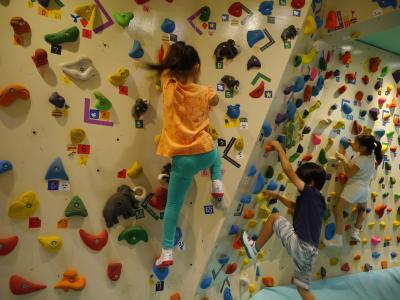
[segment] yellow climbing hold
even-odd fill
[[[368,239],[366,238],[362,238],[361,243],[363,244],[367,244],[368,243]]]
[[[366,126],[363,127],[363,132],[370,134],[372,133],[372,128],[370,128]]]
[[[328,145],[333,145],[334,143],[334,139],[330,137],[328,139]]]
[[[394,221],[393,222],[393,227],[396,229],[400,227],[400,221],[396,220]]]
[[[236,140],[234,145],[236,150],[240,151],[243,150],[244,146],[244,141],[242,137],[241,137],[237,139]]]
[[[257,289],[255,284],[249,284],[248,290],[249,288],[249,293],[252,294],[256,292],[256,288]]]
[[[240,257],[241,256],[245,256],[245,250],[241,248],[238,253]]]
[[[336,193],[334,190],[333,192],[331,192],[329,193],[329,197],[334,198],[335,198],[337,194]]]
[[[310,51],[309,53],[305,54],[304,54],[301,56],[302,60],[302,64],[308,64],[312,62],[315,58],[317,54],[317,52],[316,48],[313,47]]]
[[[249,221],[247,225],[249,229],[250,228],[255,228],[253,227],[257,226],[258,222],[257,220],[253,219]]]
[[[96,17],[96,15],[97,5],[93,4],[94,5],[84,5],[74,8],[74,12],[80,17],[85,20],[88,21],[88,28],[92,30],[94,28],[94,24]]]
[[[134,178],[139,177],[143,170],[141,165],[136,161],[132,164],[132,165],[127,171],[127,175]]]
[[[19,198],[11,203],[8,209],[8,216],[12,218],[19,219],[24,219],[29,217],[33,215],[39,206],[39,202],[37,198],[36,193],[32,191],[28,191],[28,192],[23,193]]]
[[[310,113],[318,109],[319,107],[320,109],[321,104],[322,104],[320,100],[317,101],[317,102],[312,105],[309,109],[309,111]]]
[[[157,145],[159,142],[161,138],[161,134],[159,134],[155,136],[154,139],[154,143]]]
[[[388,145],[386,144],[382,144],[382,146],[381,153],[384,154],[386,153],[388,149]]]
[[[279,181],[284,179],[284,174],[282,173],[278,173],[277,178],[278,182]]]
[[[263,203],[260,207],[258,211],[258,217],[262,219],[266,219],[271,214],[271,210],[269,209],[265,203]]]
[[[257,259],[261,259],[264,258],[265,255],[263,250],[262,249],[258,252],[257,257]]]
[[[250,262],[249,258],[248,257],[244,257],[242,262],[242,266],[245,266],[249,264]]]
[[[304,31],[304,35],[308,35],[314,33],[317,29],[317,25],[314,17],[310,15],[306,17]]]
[[[50,252],[56,252],[61,248],[62,244],[62,239],[60,236],[54,235],[50,235],[52,236],[40,236],[39,235],[38,240],[42,246]]]
[[[79,128],[73,128],[75,129],[71,129],[70,134],[71,143],[74,144],[78,144],[82,142],[85,139],[86,135],[85,131]]]
[[[338,264],[339,260],[337,257],[333,257],[329,259],[331,260],[329,261],[331,266],[334,266]]]
[[[120,68],[117,72],[109,76],[109,82],[115,86],[122,86],[126,81],[129,75],[130,74],[128,69],[124,68]]]
[[[268,198],[267,194],[263,191],[261,191],[261,192],[257,194],[255,198],[258,203],[262,203],[268,200]]]
[[[338,130],[339,129],[343,129],[345,128],[345,124],[344,121],[340,120],[338,121],[337,121],[333,127],[333,128]]]
[[[371,198],[374,200],[377,198],[378,194],[379,193],[373,192],[371,192]]]
[[[382,220],[379,224],[381,229],[382,229],[382,230],[386,228],[386,223],[383,221]]]
[[[351,212],[353,214],[355,214],[358,210],[357,206],[353,206]]]
[[[351,38],[354,39],[356,39],[360,37],[361,36],[361,32],[352,32],[351,34]]]
[[[368,226],[369,229],[371,229],[375,226],[375,222],[369,222],[367,226]]]

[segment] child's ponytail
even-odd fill
[[[380,165],[383,159],[382,150],[382,144],[378,141],[375,138],[375,137],[370,134],[366,133],[362,133],[355,138],[359,142],[360,146],[366,147],[367,151],[372,154],[372,150],[374,153],[377,165]]]
[[[383,159],[382,150],[382,145],[379,141],[375,140],[374,145],[374,152],[377,164],[380,165]]]

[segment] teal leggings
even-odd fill
[[[163,236],[162,247],[165,249],[172,249],[174,246],[174,242],[175,232],[179,217],[180,212],[187,193],[192,183],[194,176],[200,171],[204,169],[210,168],[211,178],[213,180],[221,180],[222,176],[221,171],[221,158],[218,150],[218,146],[215,146],[214,150],[206,153],[194,155],[188,155],[176,156],[172,158],[172,166],[168,190],[167,202],[163,220]]]

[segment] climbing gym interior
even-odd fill
[[[273,236],[253,260],[247,257],[241,239],[242,229],[255,239],[270,215],[277,212],[290,221],[294,212],[266,194],[268,189],[295,201],[298,192],[285,174],[277,155],[269,146],[268,141],[279,140],[294,170],[308,161],[323,166],[327,175],[322,192],[327,206],[323,217],[318,257],[312,270],[311,289],[316,299],[398,299],[400,291],[400,261],[398,257],[400,238],[400,126],[400,0],[241,0],[197,0],[0,0],[1,43],[0,52],[0,133],[2,143],[0,153],[0,299],[186,299],[301,299],[293,282],[293,261],[277,237]],[[172,160],[155,154],[163,126],[163,94],[159,75],[142,66],[162,60],[165,44],[183,41],[197,48],[201,61],[200,83],[213,87],[220,99],[219,104],[209,110],[209,132],[222,157],[224,199],[218,204],[211,197],[210,170],[198,172],[186,197],[175,233],[173,266],[161,268],[154,265],[161,248],[163,222]],[[348,204],[343,211],[345,226],[342,248],[326,247],[322,240],[332,240],[336,227],[333,208],[349,178],[335,155],[340,146],[347,149],[348,160],[358,154],[348,145],[359,133],[370,133],[382,144],[383,161],[376,169],[366,201],[366,217],[358,241],[351,239],[358,208]]]

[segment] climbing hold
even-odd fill
[[[339,260],[339,258],[335,257],[331,257],[329,261],[331,266],[334,266],[338,264]]]
[[[9,280],[9,287],[11,292],[15,295],[20,295],[27,294],[40,290],[47,288],[47,286],[42,284],[37,284],[27,280],[17,275],[12,275]]]
[[[374,133],[378,138],[382,138],[383,137],[385,133],[385,129],[383,129],[379,128],[381,129],[376,129],[374,132]]]
[[[228,75],[226,75],[221,78],[221,82],[224,83],[228,90],[235,91],[233,90],[237,91],[239,87],[240,83],[239,81],[235,79],[235,77]]]
[[[57,157],[52,163],[48,169],[47,174],[46,172],[45,180],[61,179],[62,180],[69,180],[69,178],[65,171],[65,170],[60,157]]]
[[[373,259],[378,259],[380,257],[380,253],[376,251],[373,251],[371,256],[372,256]]]
[[[356,120],[354,120],[353,123],[352,128],[352,132],[350,132],[354,135],[359,135],[362,131],[362,125]]]
[[[321,105],[321,101],[319,100],[316,102],[311,106],[310,105],[309,111],[310,113],[318,109],[318,107],[319,109]]]
[[[61,109],[65,107],[65,98],[59,94],[57,93],[59,92],[53,92],[49,98],[49,102],[55,106],[56,108],[60,108]]]
[[[76,291],[80,291],[84,288],[86,284],[86,280],[83,276],[79,276],[76,270],[72,268],[68,268],[63,274],[63,279],[54,285],[54,288],[60,288],[64,290],[64,292],[68,292],[70,288],[71,289]]]
[[[109,82],[115,86],[122,86],[126,81],[129,75],[129,70],[125,68],[120,68],[117,72],[109,77]]]
[[[170,33],[174,32],[176,26],[174,21],[168,18],[166,18],[161,25],[161,30],[166,33],[168,34],[172,34]]]
[[[380,77],[385,77],[387,74],[389,70],[388,66],[386,66],[382,68],[381,72]]]
[[[383,104],[386,102],[386,98],[379,98],[378,100],[378,104],[380,107],[384,105]]]
[[[281,35],[282,40],[285,42],[289,40],[292,40],[297,36],[298,32],[295,26],[293,25],[291,25],[284,29]],[[298,56],[296,57],[295,58],[295,66],[297,66],[301,64],[301,58],[302,57]]]
[[[325,149],[322,148],[319,153],[318,157],[318,161],[321,165],[325,165],[328,161],[326,155]]]
[[[311,161],[313,157],[312,154],[308,153],[307,153],[302,157],[301,161],[302,159],[302,162],[306,162]]]
[[[307,134],[311,132],[311,127],[307,126],[305,126],[302,131],[303,136],[305,134]]]
[[[246,176],[251,177],[255,175],[257,171],[256,165],[252,164],[252,166],[251,164],[247,172]]]
[[[374,246],[378,245],[381,241],[381,240],[380,238],[376,236],[372,236],[370,242],[371,240],[371,244]]]
[[[377,81],[374,86],[374,89],[377,91],[381,89],[382,87],[382,82],[381,81]]]
[[[295,162],[300,156],[300,153],[296,153],[298,152],[294,153],[289,157],[289,162],[291,163]]]
[[[27,33],[31,33],[31,29],[29,23],[21,17],[14,17],[10,19],[10,24],[13,28],[14,32],[14,36],[17,36],[22,35]]]
[[[141,44],[138,40],[134,40],[134,43],[132,48],[129,53],[129,56],[134,59],[138,59],[144,56],[144,51],[141,45]]]
[[[253,68],[259,68],[261,67],[261,63],[259,59],[255,56],[251,56],[247,63],[247,70],[249,70]]]
[[[319,135],[315,134],[312,134],[312,144],[315,145],[319,145],[321,143],[322,139]]]
[[[376,215],[380,218],[382,218],[383,215],[387,206],[386,204],[378,204],[376,205],[374,210]]]
[[[89,57],[81,55],[76,59],[70,62],[62,63],[60,65],[61,68],[64,73],[73,78],[79,80],[84,80],[82,81],[88,80],[94,76],[95,76],[97,72],[93,65],[92,61]]]
[[[107,274],[108,278],[112,281],[116,281],[120,278],[122,270],[122,264],[120,263],[109,263],[107,267]]]
[[[65,209],[64,213],[66,217],[76,216],[87,217],[88,215],[88,213],[85,206],[83,202],[79,196],[74,196],[69,203]]]
[[[264,174],[264,177],[268,179],[271,179],[274,175],[274,168],[270,165],[269,165],[266,170]]]
[[[96,99],[95,106],[99,111],[107,111],[111,109],[112,105],[112,104],[102,93],[98,91],[94,91],[93,94],[93,95]]]
[[[242,137],[238,138],[237,138],[234,145],[236,150],[240,151],[243,150],[244,146],[244,141]]]
[[[221,254],[221,256],[220,254],[217,260],[219,264],[224,265],[228,262],[230,258],[229,257],[229,256],[225,254]],[[240,236],[239,237],[240,239]]]
[[[372,57],[371,59],[370,57],[369,64],[369,71],[373,73],[377,72],[379,68],[380,62],[381,64],[381,59],[378,57]]]
[[[263,205],[262,203],[258,210],[258,218],[265,219],[267,219],[271,213],[271,211],[264,202]]]
[[[51,235],[53,236],[40,236],[39,235],[38,240],[40,243],[47,251],[52,252],[57,252],[62,246],[62,239],[61,237],[56,235]]]
[[[371,119],[375,121],[378,120],[379,116],[379,109],[377,108],[371,108],[369,111],[369,115]]]
[[[329,11],[326,19],[325,26],[326,29],[331,30],[336,29],[337,26],[338,28],[338,21],[336,11],[330,10],[332,11]]]
[[[233,300],[233,296],[232,296],[230,288],[226,287],[224,290],[223,295],[223,300]]]
[[[45,41],[49,43],[50,44],[54,44],[58,45],[67,42],[74,42],[78,40],[80,31],[79,31],[78,27],[74,26],[67,29],[51,34],[46,34],[45,37]]]
[[[0,238],[0,256],[4,256],[12,252],[16,246],[19,240],[18,236],[9,236],[11,237],[4,238]]]
[[[135,103],[132,108],[132,115],[135,119],[136,120],[140,119],[140,118],[148,109],[149,105],[149,101],[148,100],[144,100],[141,98],[137,98],[139,99],[136,99]]]
[[[0,106],[8,106],[12,104],[15,100],[19,99],[26,100],[30,99],[30,94],[28,90],[23,86],[18,84],[10,84],[5,87],[1,90],[0,91]]]
[[[249,229],[254,228],[256,225],[257,227],[258,222],[257,220],[253,219],[249,221],[247,225]]]
[[[80,228],[79,233],[82,240],[85,244],[87,246],[91,249],[96,251],[100,251],[107,243],[108,239],[108,234],[107,230],[103,230],[98,234],[90,234],[84,230]]]
[[[341,137],[340,141],[340,145],[345,149],[346,149],[350,146],[349,141],[349,139],[345,137]]]
[[[267,287],[273,287],[275,285],[275,281],[273,277],[269,276],[263,276],[262,279],[263,284]]]
[[[360,106],[361,104],[361,102],[363,98],[364,94],[362,91],[357,91],[356,96],[355,94],[355,98],[358,102]]]
[[[237,105],[228,105],[227,109],[227,113],[226,113],[228,117],[234,120],[238,119],[240,115],[240,104],[235,104]]]
[[[365,74],[362,78],[362,83],[363,81],[364,85],[368,85],[369,81],[369,77],[366,75]]]
[[[304,89],[303,99],[305,103],[306,102],[310,101],[312,94],[312,86],[310,85],[306,85]]]
[[[24,193],[14,201],[11,203],[8,209],[8,216],[12,218],[19,219],[25,219],[33,215],[39,206],[39,202],[37,198],[36,193],[32,191],[29,191]]]
[[[237,267],[237,264],[235,263],[229,263],[226,268],[225,270],[225,274],[230,275],[228,274],[232,274],[236,271]]]
[[[259,173],[252,191],[253,194],[258,194],[263,189],[264,185],[264,180],[265,182],[264,176],[260,173]]]
[[[314,17],[309,15],[309,16],[306,17],[304,28],[304,32],[303,30],[304,35],[306,35],[313,34],[317,29],[317,25]]]
[[[114,20],[115,20],[117,24],[118,24],[124,28],[128,26],[131,20],[134,18],[134,14],[130,12],[115,12],[117,13],[113,13]]]
[[[265,81],[261,81],[259,85],[251,92],[248,94],[253,98],[259,98],[263,96],[264,94],[265,89],[264,82]]]
[[[255,284],[249,284],[249,285],[248,289],[250,294],[252,294],[256,292],[257,288]]]
[[[8,160],[0,160],[0,174],[6,173],[7,172],[13,169],[13,167],[12,163]]]
[[[304,7],[305,3],[305,0],[292,0],[291,3],[292,8],[296,9],[300,9]]]
[[[201,289],[205,289],[209,288],[212,282],[212,277],[209,275],[207,275],[203,277],[201,281],[200,286]]]
[[[85,139],[86,135],[85,131],[83,129],[77,128],[73,128],[75,129],[71,129],[70,134],[70,139],[72,144],[78,144],[82,142]]]
[[[393,78],[397,85],[400,81],[400,69],[395,71],[392,73]]]
[[[128,243],[132,245],[134,245],[141,241],[147,242],[148,240],[148,235],[146,231],[142,227],[138,226],[130,226],[122,231],[119,235],[118,237],[118,241],[124,240]]]
[[[274,2],[272,1],[265,1],[261,2],[258,11],[259,9],[260,13],[266,16],[267,16],[271,15],[273,10],[273,6]]]
[[[214,52],[215,58],[216,56],[216,61],[223,61],[224,58],[228,59],[232,59],[236,57],[239,53],[241,48],[237,45],[236,45],[234,40],[230,39],[228,41],[220,43],[216,48]]]
[[[139,177],[143,170],[142,167],[139,162],[135,161],[132,165],[127,171],[127,175],[133,178],[135,178]]]
[[[47,51],[41,48],[37,48],[39,49],[36,49],[32,57],[33,62],[34,62],[36,67],[41,67],[48,64]]]
[[[341,270],[344,272],[346,272],[346,273],[350,271],[350,267],[349,263],[345,262],[347,263],[345,263],[341,266]]]
[[[206,6],[203,6],[200,10],[200,15],[199,19],[203,22],[208,22],[210,18],[211,12],[211,11],[210,7]]]
[[[230,235],[236,235],[240,230],[239,226],[235,225],[237,224],[232,224],[230,229],[228,233]]]
[[[166,206],[168,190],[166,188],[162,187],[158,187],[155,191],[154,194],[149,203],[150,205],[151,206],[159,210],[164,210]]]
[[[153,266],[152,271],[156,276],[159,281],[164,281],[167,277],[169,274],[169,268],[167,267],[163,268],[159,268],[154,265]]]
[[[262,30],[258,29],[259,30],[251,30],[247,32],[247,41],[250,48],[252,48],[258,41],[262,40],[265,36],[264,32]]]
[[[243,218],[246,219],[252,219],[254,217],[255,213],[253,209],[249,208],[248,208],[244,210],[243,214]]]
[[[174,294],[170,296],[170,300],[181,300],[181,297],[179,293],[174,293]]]
[[[94,27],[94,23],[96,18],[97,10],[97,5],[93,4],[91,5],[82,5],[78,7],[74,8],[74,10],[75,14],[76,14],[83,19],[88,22],[88,23],[87,27],[92,30]]]
[[[350,63],[352,59],[352,55],[350,51],[345,51],[341,57],[342,64],[346,65],[350,64]]]
[[[242,4],[239,2],[235,2],[229,7],[228,12],[229,14],[235,17],[239,18],[242,14]]]
[[[306,54],[304,54],[300,57],[302,57],[302,64],[310,64],[315,58],[317,54],[318,54],[316,49],[314,48],[313,48]]]
[[[330,223],[326,225],[325,230],[325,238],[326,240],[330,240],[332,239],[334,235],[336,230],[336,226],[335,223]]]
[[[299,91],[303,90],[305,83],[304,77],[302,76],[298,76],[297,78],[296,76],[296,80],[295,83],[293,87],[293,92],[301,92]]]
[[[301,65],[302,61],[302,60],[301,56],[298,56],[298,55],[294,57],[294,62],[293,60],[294,67],[297,67]]]

